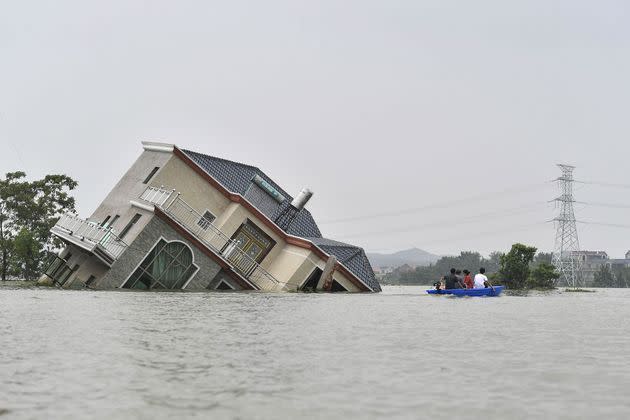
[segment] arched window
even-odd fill
[[[149,289],[181,289],[198,269],[193,263],[193,254],[189,247],[184,243],[175,241],[169,242],[161,239],[147,255],[140,265],[124,284],[122,288]]]

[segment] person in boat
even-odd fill
[[[461,287],[463,288],[467,288],[465,286],[464,279],[464,275],[463,275],[461,270],[457,269],[455,274],[459,281],[459,284],[464,286]]]
[[[474,282],[472,278],[471,274],[469,270],[466,269],[462,272],[465,274],[464,279],[463,281],[466,288],[468,289],[472,289],[474,286]]]
[[[483,267],[479,269],[479,273],[475,275],[474,280],[474,287],[475,289],[484,288],[488,287],[488,279],[486,275],[485,274],[485,267],[484,269]]]
[[[450,274],[446,276],[445,281],[445,288],[448,289],[458,289],[463,288],[465,287],[462,281],[457,277],[455,268],[450,269]]]
[[[446,277],[442,276],[439,281],[434,283],[433,285],[436,290],[443,290],[445,287],[445,278]]]

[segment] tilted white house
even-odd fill
[[[69,214],[62,217],[51,231],[67,245],[48,268],[45,275],[63,287],[159,289],[178,289],[193,290],[218,289],[280,291],[313,290],[363,292],[377,292],[381,290],[363,250],[355,246],[323,238],[311,214],[303,208],[311,193],[305,189],[295,200],[258,168],[182,149],[170,144],[143,142],[144,151],[92,215],[85,220]]]

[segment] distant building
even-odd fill
[[[600,270],[601,266],[606,265],[609,260],[608,254],[604,251],[579,251],[573,254],[577,255],[581,263],[583,279],[586,286],[592,285],[595,273]]]
[[[630,267],[630,251],[626,252],[625,258],[617,259],[611,259],[605,251],[578,251],[573,255],[577,255],[582,266],[582,275],[586,286],[593,285],[595,273],[599,271],[602,266],[606,266],[612,270],[619,268],[625,268]]]
[[[43,275],[65,288],[88,287],[98,289],[173,289],[196,290],[213,289],[278,291],[307,289],[332,291],[377,292],[381,290],[363,248],[323,238],[313,216],[303,207],[311,193],[304,190],[295,200],[263,172],[256,167],[178,148],[171,144],[143,142],[144,151],[92,215],[86,220],[70,214],[63,215],[51,232],[65,242],[65,247]]]
[[[630,267],[630,251],[627,251],[624,259],[612,259],[608,260],[608,264],[611,269],[617,268],[621,268]]]

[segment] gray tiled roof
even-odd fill
[[[257,174],[287,198],[282,204],[274,201],[268,201],[265,206],[255,202],[251,203],[273,221],[280,213],[289,206],[293,198],[280,187],[263,172],[258,168],[253,166],[218,158],[187,150],[181,150],[209,174],[223,185],[227,190],[244,196],[251,184],[252,178]],[[321,237],[321,233],[316,223],[308,210],[304,209],[298,213],[286,232],[289,234],[300,237]]]
[[[181,150],[206,172],[223,185],[227,190],[244,196],[260,211],[272,220],[276,219],[279,214],[289,206],[293,198],[257,167],[227,160],[187,150]],[[362,248],[329,239],[323,238],[317,224],[308,210],[302,209],[285,232],[289,234],[307,239],[312,242],[328,254],[333,255],[347,268],[369,286],[374,291],[381,291],[380,286],[374,275],[372,268]],[[287,198],[283,202],[279,203],[266,194],[260,194],[251,180],[257,174]]]
[[[304,238],[312,242],[327,253],[336,257],[338,261],[342,264],[358,277],[374,291],[377,292],[381,291],[380,285],[376,279],[373,270],[363,249],[359,247],[325,238]]]

